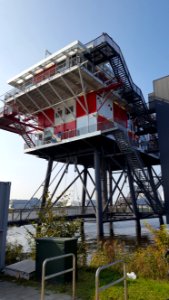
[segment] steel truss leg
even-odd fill
[[[137,236],[141,236],[141,231],[140,216],[137,206],[135,193],[134,182],[131,170],[129,165],[127,166],[128,176],[129,184],[131,197],[132,201],[133,209],[136,219],[136,232]]]
[[[46,204],[46,202],[48,191],[50,180],[52,171],[53,163],[53,159],[50,157],[48,161],[47,171],[46,172],[46,176],[45,180],[44,187],[43,191],[42,196],[41,208],[44,208]]]
[[[148,166],[147,170],[148,170],[149,177],[152,189],[157,203],[157,206],[158,204],[160,208],[161,206],[160,200],[159,200],[157,191],[155,185],[153,178],[153,175],[151,166]],[[164,221],[162,216],[159,212],[159,219],[160,225],[163,225],[164,223]]]
[[[100,155],[97,150],[94,153],[94,159],[95,175],[96,193],[96,216],[97,232],[97,236],[99,237],[103,236],[103,218],[102,205],[101,188],[101,184],[100,167]]]
[[[112,213],[113,205],[112,192],[113,188],[112,179],[112,171],[110,167],[109,170],[109,193],[110,197],[109,195],[110,199],[110,210]],[[111,222],[110,220],[109,227],[110,235],[114,235],[113,224],[112,220]]]
[[[84,214],[85,210],[84,212],[85,207],[86,197],[87,181],[87,177],[88,171],[87,173],[87,169],[85,166],[84,170],[84,174],[83,179],[84,186],[82,186],[82,214]]]
[[[107,207],[107,205],[106,205],[108,200],[107,193],[107,179],[106,164],[104,156],[102,156],[101,159],[101,166],[100,164],[101,170],[100,168],[101,174],[101,183],[102,199],[102,203],[103,207]]]
[[[68,162],[65,167],[61,176],[53,192],[51,196],[51,200],[52,200],[56,192],[59,187],[59,186],[61,183],[64,177],[68,170],[69,164],[69,162]]]

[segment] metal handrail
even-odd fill
[[[128,300],[127,289],[127,285],[126,264],[121,260],[115,262],[99,267],[97,270],[95,276],[95,300],[99,300],[99,292],[104,290],[110,287],[115,285],[116,284],[121,282],[124,281],[124,300]],[[99,287],[99,276],[101,271],[106,269],[119,263],[123,263],[123,277],[108,284],[103,286]]]
[[[45,298],[44,299],[45,294],[45,280],[49,279],[65,274],[69,272],[72,272],[72,300],[75,300],[76,281],[76,258],[74,254],[72,253],[68,253],[70,254],[67,254],[50,258],[45,259],[42,266],[42,273],[41,290],[41,298],[39,299],[44,300]],[[72,260],[73,264],[72,268],[67,269],[63,271],[59,272],[46,276],[45,275],[46,267],[47,263],[52,261],[61,259],[62,258],[70,257],[71,255],[73,259]]]

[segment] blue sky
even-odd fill
[[[103,32],[107,32],[120,46],[133,79],[137,85],[141,88],[146,100],[148,93],[152,91],[152,80],[169,74],[169,41],[168,37],[169,25],[169,0],[106,0],[102,1],[98,0],[18,0],[0,0],[0,95],[10,89],[6,82],[12,77],[43,58],[44,58],[46,48],[51,52],[55,52],[69,43],[77,39],[84,43],[88,42],[98,36]],[[40,159],[23,154],[23,141],[19,136],[0,130],[1,147],[0,148],[0,181],[12,181],[11,198],[29,198],[40,184],[45,176],[46,162]]]

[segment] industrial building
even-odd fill
[[[95,211],[98,235],[102,235],[104,222],[113,222],[113,209],[120,196],[124,198],[137,224],[138,232],[140,228],[140,219],[150,217],[140,212],[137,200],[140,193],[146,198],[153,215],[158,216],[162,225],[164,213],[169,223],[169,186],[167,168],[169,169],[169,162],[166,151],[169,147],[165,145],[166,139],[164,126],[168,126],[167,116],[169,108],[169,77],[154,82],[154,91],[149,97],[149,103],[146,103],[141,90],[133,81],[120,48],[108,34],[104,33],[101,36],[86,44],[76,41],[68,45],[62,49],[52,54],[8,81],[8,84],[14,88],[3,96],[4,106],[0,114],[0,128],[20,135],[25,143],[24,149],[25,153],[49,160],[42,198],[42,206],[45,205],[45,196],[50,183],[53,162],[57,161],[66,164],[51,196],[53,198],[70,165],[74,165],[77,175],[72,184],[77,180],[81,180],[82,188],[81,204],[83,208],[90,202],[91,206],[94,193],[97,202],[93,207]],[[163,185],[165,200],[161,201],[158,190]],[[54,201],[55,204],[71,185],[69,184]],[[89,194],[88,183],[89,178],[93,185],[93,192]],[[161,166],[162,174],[156,173],[154,166]],[[130,191],[125,196],[124,186],[127,182]],[[94,171],[94,178],[90,173],[91,167]],[[80,171],[79,166],[84,168]],[[126,200],[130,197],[131,201]]]

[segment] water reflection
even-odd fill
[[[135,222],[133,221],[127,221],[123,222],[114,222],[113,227],[114,237],[110,236],[110,228],[108,223],[104,224],[104,239],[112,239],[116,240],[120,242],[124,242],[126,249],[133,249],[139,245],[143,246],[147,246],[152,240],[151,234],[146,227],[144,221],[141,221],[142,233],[141,237],[136,237]],[[26,227],[33,230],[33,228],[30,224],[25,226],[17,227],[9,227],[8,231],[7,240],[12,243],[16,241],[23,246],[25,252],[29,252],[29,248],[26,236],[27,235],[26,231]],[[82,240],[87,243],[89,251],[96,249],[97,242],[96,231],[96,224],[94,221],[93,223],[85,221],[84,224],[84,228],[82,228],[83,234]],[[145,221],[155,228],[159,228],[159,219],[149,219]]]

